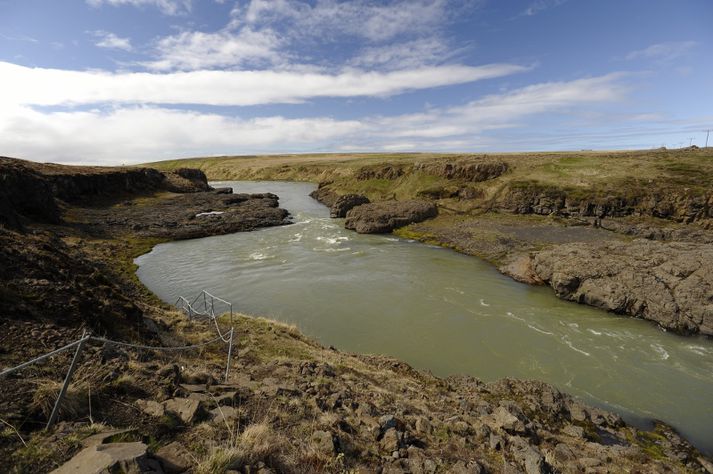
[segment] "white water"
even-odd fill
[[[702,338],[686,338],[663,332],[647,322],[614,316],[598,310],[558,300],[549,289],[518,284],[482,261],[447,250],[387,236],[360,235],[344,229],[341,221],[329,218],[327,209],[307,196],[314,186],[302,183],[215,183],[233,186],[236,192],[274,192],[293,216],[295,224],[252,232],[163,244],[138,259],[140,280],[164,300],[171,303],[180,295],[190,296],[204,289],[233,302],[236,310],[297,324],[306,333],[343,350],[391,355],[439,375],[467,373],[488,381],[507,376],[545,380],[596,405],[615,410],[634,422],[655,418],[669,422],[702,449],[713,453],[713,342]]]

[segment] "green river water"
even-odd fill
[[[162,244],[136,260],[140,280],[166,302],[173,303],[179,295],[192,296],[204,289],[233,303],[236,312],[265,316],[293,324],[322,343],[348,351],[391,355],[441,376],[463,372],[488,381],[506,377],[539,379],[551,383],[589,403],[618,412],[630,422],[646,426],[647,420],[661,419],[672,425],[704,452],[713,453],[713,340],[697,337],[682,337],[664,332],[649,323],[558,300],[549,288],[527,286],[509,279],[479,259],[444,249],[387,236],[361,235],[345,230],[341,221],[329,218],[328,209],[307,196],[316,186],[304,183],[268,182],[222,182],[214,186],[232,186],[235,192],[272,192],[280,196],[280,205],[291,212],[294,224],[251,232]]]

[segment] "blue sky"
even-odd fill
[[[108,164],[134,163],[179,157],[226,154],[375,151],[446,151],[467,152],[646,148],[704,143],[706,129],[713,128],[713,0],[408,0],[387,1],[283,0],[0,0],[0,154],[42,161]]]

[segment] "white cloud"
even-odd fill
[[[450,21],[459,17],[457,13],[473,9],[485,0],[390,0],[386,1],[362,0],[345,1],[325,0],[314,2],[299,0],[250,0],[235,3],[226,26],[220,30],[212,32],[187,31],[159,39],[153,46],[154,59],[140,64],[154,70],[193,70],[218,67],[237,69],[276,67],[303,68],[316,60],[309,54],[327,43],[339,44],[346,54],[353,54],[353,50],[361,48],[353,59],[338,58],[339,64],[327,64],[326,56],[319,56],[319,67],[335,69],[344,65],[378,67],[382,69],[394,69],[442,63],[463,50],[451,50],[445,34]]]
[[[396,69],[409,68],[442,63],[454,56],[459,51],[452,51],[448,44],[441,38],[434,36],[381,46],[373,46],[362,49],[356,56],[350,60],[350,64],[354,66],[372,68]]]
[[[697,46],[698,43],[694,41],[683,41],[679,42],[667,42],[654,44],[644,49],[631,52],[624,57],[629,60],[642,59],[646,59],[666,62],[677,59],[685,55],[692,49]]]
[[[565,82],[539,84],[488,97],[456,107],[429,110],[425,113],[343,120],[327,117],[305,118],[265,117],[249,119],[195,111],[185,111],[154,107],[126,107],[105,111],[82,111],[48,112],[21,105],[0,106],[0,136],[2,140],[2,154],[37,160],[108,164],[144,162],[175,157],[200,155],[338,150],[348,148],[367,150],[417,149],[422,150],[465,150],[487,146],[513,147],[509,142],[498,142],[486,134],[505,128],[516,132],[527,128],[522,122],[529,117],[540,114],[557,113],[565,123],[572,108],[620,100],[625,92],[616,73],[611,75]]]
[[[100,71],[76,71],[25,67],[0,61],[0,77],[3,77],[4,87],[0,89],[0,104],[26,104],[47,106],[110,103],[158,104],[251,105],[277,103],[294,103],[317,97],[352,97],[363,96],[384,97],[412,90],[466,83],[513,74],[527,70],[525,67],[511,64],[494,64],[475,67],[455,65],[409,69],[382,73],[354,70],[333,74],[298,71],[197,71],[162,74],[146,73],[111,73]]]
[[[568,109],[590,104],[613,102],[622,99],[627,89],[618,82],[623,76],[617,73],[608,75],[565,82],[554,82],[532,85],[502,94],[493,95],[459,106],[442,109],[434,109],[422,114],[415,114],[384,119],[381,125],[386,135],[393,138],[404,137],[429,137],[433,138],[458,136],[482,131],[515,127],[519,125],[519,121],[533,115],[554,112],[566,113]]]
[[[159,40],[156,46],[157,56],[156,60],[144,63],[149,69],[158,70],[192,70],[216,67],[240,67],[252,65],[273,65],[283,63],[283,54],[278,51],[282,42],[275,33],[270,30],[255,31],[249,28],[244,28],[238,32],[222,31],[213,33],[193,32],[183,32],[177,35],[165,37]]]
[[[283,146],[296,147],[311,145],[356,132],[362,125],[356,121],[339,121],[327,118],[291,119],[280,117],[255,118],[247,120],[213,114],[145,107],[116,109],[108,113],[96,111],[42,113],[26,107],[16,107],[0,111],[0,133],[3,137],[2,154],[38,160],[77,163],[101,163],[108,164],[133,163],[179,156],[204,155],[219,153],[239,153],[247,149],[266,149]]]
[[[187,13],[191,11],[191,0],[85,0],[88,4],[94,7],[98,7],[103,5],[120,6],[127,5],[137,7],[155,7],[167,15],[175,15]]]
[[[238,18],[251,25],[289,24],[291,36],[317,36],[322,41],[334,37],[346,35],[361,37],[371,41],[384,41],[403,34],[423,34],[443,24],[453,3],[446,0],[402,0],[392,1],[385,4],[366,0],[358,0],[350,2],[340,2],[332,0],[325,0],[314,3],[296,0],[251,0],[247,7],[238,11],[242,14]]]
[[[567,2],[569,0],[536,0],[526,9],[521,13],[526,16],[532,16],[537,14],[547,9],[559,6]]]
[[[126,51],[132,51],[132,46],[129,38],[119,37],[113,33],[100,30],[98,30],[91,33],[98,38],[95,44],[98,47],[110,49],[118,49]]]

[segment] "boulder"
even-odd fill
[[[182,444],[178,442],[173,442],[159,449],[156,453],[156,457],[161,463],[165,472],[168,474],[179,474],[188,470],[193,464],[190,454]]]
[[[331,433],[326,431],[315,431],[311,437],[311,442],[315,449],[321,453],[331,456],[334,455],[335,451],[334,439]]]
[[[51,473],[56,474],[94,474],[114,472],[120,472],[128,474],[153,473],[162,473],[163,471],[158,463],[147,456],[147,446],[140,442],[132,442],[128,443],[117,443],[93,445],[81,451],[66,463]]]
[[[488,423],[491,427],[496,429],[500,428],[506,431],[516,433],[524,433],[526,430],[525,425],[522,420],[504,406],[499,406],[494,410],[493,414],[488,417]]]
[[[399,432],[394,428],[389,428],[384,434],[382,438],[379,443],[379,445],[382,451],[389,454],[399,450],[403,444],[403,433]]]
[[[330,210],[330,216],[333,218],[341,218],[346,217],[347,212],[353,208],[370,202],[368,198],[364,196],[356,194],[345,194],[336,199]]]
[[[422,221],[437,216],[438,212],[436,205],[430,202],[413,200],[414,201],[388,201],[365,204],[351,209],[346,215],[345,227],[360,233],[388,233],[397,228]]]
[[[175,413],[184,423],[189,424],[193,422],[197,418],[201,405],[199,400],[184,398],[175,398],[166,401],[163,405],[166,411]]]
[[[136,403],[142,411],[150,416],[157,417],[162,417],[165,413],[165,408],[163,404],[152,400],[137,400]]]

